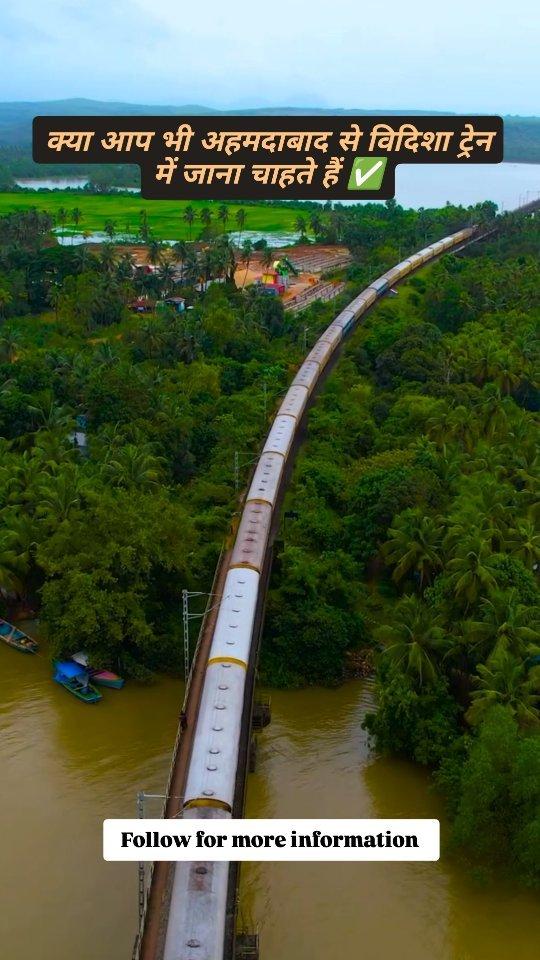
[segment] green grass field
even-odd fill
[[[140,222],[140,211],[144,209],[147,213],[149,229],[156,238],[166,240],[189,239],[189,228],[181,216],[189,202],[173,201],[145,201],[140,196],[88,195],[64,191],[56,191],[48,193],[0,193],[0,216],[34,207],[52,214],[55,218],[62,207],[70,214],[75,207],[82,211],[82,218],[76,232],[103,231],[106,220],[113,220],[117,233],[137,233]],[[244,230],[272,232],[295,232],[295,221],[300,211],[292,204],[286,207],[277,207],[262,204],[245,206],[246,218]],[[189,201],[198,215],[192,227],[192,239],[196,239],[203,226],[198,217],[199,211],[205,207],[213,210],[213,222],[217,221],[218,201]],[[236,230],[235,214],[241,204],[229,204],[228,230]],[[66,231],[74,228],[67,218]],[[307,218],[305,210],[302,214]]]

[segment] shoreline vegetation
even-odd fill
[[[378,710],[366,722],[378,749],[429,766],[453,816],[455,846],[466,852],[478,876],[505,870],[531,885],[540,882],[540,747],[538,459],[535,441],[538,405],[539,217],[496,216],[494,204],[416,212],[390,202],[304,215],[303,227],[326,244],[338,240],[350,249],[354,262],[342,271],[346,290],[332,303],[316,303],[299,315],[286,313],[280,300],[232,281],[239,252],[221,226],[203,245],[178,243],[171,249],[146,236],[155,271],[137,275],[130,252],[110,239],[99,249],[57,245],[51,215],[35,208],[0,217],[0,615],[8,619],[18,605],[37,610],[53,656],[70,656],[74,637],[96,665],[148,680],[156,670],[181,673],[181,589],[208,590],[237,505],[234,452],[239,453],[241,488],[279,400],[308,349],[340,309],[374,278],[411,252],[472,222],[499,226],[494,238],[424,269],[368,315],[329,377],[309,417],[307,443],[300,451],[276,541],[261,660],[262,681],[281,686],[342,682],[347,659],[367,649],[375,661]],[[165,299],[175,287],[173,260],[182,266],[186,311],[164,308],[140,315],[129,310],[133,298]],[[202,293],[195,288],[200,278],[219,281]]]

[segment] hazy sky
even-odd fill
[[[277,105],[364,108],[417,108],[463,112],[540,114],[538,59],[539,43],[538,3],[531,0],[339,0],[276,0],[261,4],[253,0],[202,0],[192,3],[179,0],[18,0],[4,6],[0,24],[0,99],[5,100],[33,100],[78,97],[160,104],[197,103],[221,108]]]

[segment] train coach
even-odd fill
[[[340,343],[370,306],[387,293],[391,286],[443,252],[461,245],[473,235],[475,229],[470,227],[420,250],[372,282],[338,315],[321,336],[304,361],[283,400],[266,439],[249,488],[230,559],[206,668],[183,800],[183,817],[230,818],[234,807],[247,675],[252,664],[255,628],[260,600],[261,580],[270,540],[272,524],[286,465],[291,453],[298,425],[322,372]],[[223,960],[228,887],[228,864],[219,862],[179,863],[175,867],[167,925],[163,960]]]

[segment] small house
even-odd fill
[[[172,296],[158,302],[157,307],[162,308],[168,308],[172,309],[175,313],[180,313],[184,312],[186,308],[185,303],[185,298],[180,297],[176,296]]]

